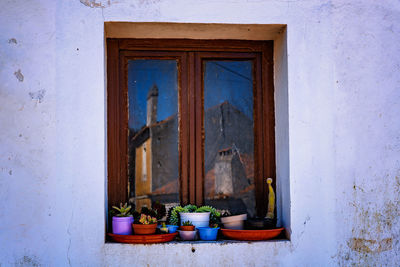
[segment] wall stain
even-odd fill
[[[393,241],[392,238],[386,238],[379,241],[375,240],[371,240],[360,238],[351,238],[353,239],[349,240],[348,245],[351,249],[358,252],[373,253],[377,253],[389,250],[391,250]]]
[[[19,260],[15,263],[15,266],[29,266],[38,267],[43,265],[34,257],[27,256],[25,255]]]
[[[15,77],[20,81],[18,82],[23,82],[24,78],[24,75],[22,74],[20,69],[18,69],[18,70],[14,72]]]
[[[11,44],[17,44],[17,40],[14,38],[12,38],[8,40],[8,43]]]
[[[394,175],[386,174],[381,177],[382,184],[378,187],[372,186],[368,182],[354,183],[352,187],[353,196],[349,203],[354,211],[354,217],[345,221],[353,225],[347,239],[339,245],[337,257],[339,266],[393,266],[393,263],[397,262],[396,257],[399,246],[400,230],[399,232],[400,212],[400,174]],[[392,256],[382,258],[381,253]]]
[[[29,92],[29,96],[30,96],[32,100],[37,100],[40,104],[43,100],[46,92],[46,90],[38,90],[40,91],[33,92]]]
[[[144,6],[142,5],[147,6],[156,4],[160,2],[160,0],[139,0],[139,5]]]

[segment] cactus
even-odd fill
[[[186,212],[186,211],[183,207],[179,206],[177,206],[175,207],[170,209],[169,216],[168,220],[171,225],[178,225],[179,223],[179,212]]]
[[[195,211],[198,212],[210,212],[210,223],[214,224],[215,223],[219,220],[218,219],[221,215],[216,209],[210,206],[201,206]]]
[[[215,223],[217,222],[219,217],[220,217],[220,213],[214,208],[210,206],[202,206],[198,208],[194,205],[193,204],[189,204],[183,207],[181,206],[177,206],[175,207],[170,209],[168,213],[169,213],[168,218],[169,223],[173,225],[178,225],[179,223],[179,213],[182,212],[210,212],[210,223]]]

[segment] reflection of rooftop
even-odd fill
[[[155,195],[171,194],[178,193],[178,179],[176,179],[171,181],[165,185],[153,191],[152,194]]]
[[[149,126],[149,127],[153,127],[166,123],[175,118],[176,114],[174,114],[161,121],[155,123]]]
[[[145,125],[137,132],[135,134],[131,139],[132,141],[136,139],[140,136],[148,129],[154,127],[159,126],[168,122],[175,118],[176,114],[175,114],[173,115],[172,115],[163,120],[150,125],[151,126],[147,126]],[[132,128],[131,130],[133,131]]]
[[[209,113],[207,112],[214,110],[218,108],[225,108],[229,107],[233,109],[235,111],[241,114],[250,120],[253,120],[250,118],[243,112],[235,106],[228,101],[226,99],[225,101],[221,103],[208,108],[205,111],[205,113]]]
[[[240,194],[244,194],[251,191],[255,189],[255,185],[253,184],[250,185],[244,189],[240,191]]]

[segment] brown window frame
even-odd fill
[[[204,185],[204,119],[202,82],[204,73],[202,61],[212,59],[242,60],[249,59],[254,60],[254,88],[255,176],[256,210],[258,216],[265,216],[267,205],[267,189],[265,178],[270,177],[274,179],[273,187],[275,188],[276,171],[275,166],[275,131],[273,69],[273,41],[212,40],[162,39],[120,39],[108,38],[107,43],[107,188],[108,207],[128,201],[128,100],[127,77],[127,63],[129,59],[138,58],[176,59],[178,61],[179,135],[180,200],[182,205],[190,203],[200,205],[204,203],[203,189]]]

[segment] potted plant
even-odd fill
[[[131,211],[131,206],[126,203],[123,206],[121,202],[119,208],[115,206],[111,207],[114,209],[110,211],[110,212],[112,216],[112,230],[113,234],[124,235],[131,235],[132,233],[132,229],[133,217],[130,211]]]
[[[210,241],[215,240],[217,239],[218,231],[221,228],[217,226],[219,225],[218,224],[214,224],[209,227],[199,227],[197,228],[199,232],[200,239],[203,240]]]
[[[162,222],[162,224],[157,226],[160,230],[160,232],[169,233],[174,233],[178,230],[179,226],[175,225],[164,224],[166,223],[164,222]]]
[[[195,226],[189,221],[184,221],[186,222],[183,222],[179,229],[183,231],[193,231],[195,230]]]
[[[150,210],[144,207],[145,208],[141,208],[144,209],[153,214],[149,214],[154,216],[152,217],[156,217],[158,221],[162,220],[162,219],[166,214],[166,209],[165,205],[159,202],[160,201],[156,201],[152,203],[152,209]]]
[[[220,213],[214,208],[210,206],[204,206],[198,207],[190,204],[183,207],[181,206],[176,206],[170,210],[169,219],[170,224],[175,225],[182,225],[184,221],[190,221],[196,227],[207,227],[210,223],[216,223],[219,217],[220,217]]]
[[[196,232],[195,227],[190,221],[186,221],[182,223],[182,224],[179,231],[179,234],[182,240],[194,240],[196,236],[197,230]]]
[[[244,227],[244,221],[247,220],[247,214],[232,214],[229,212],[227,212],[223,214],[221,218],[221,223],[223,224],[224,228],[229,229],[242,230]]]
[[[153,234],[156,232],[157,226],[157,219],[155,216],[151,216],[157,213],[153,211],[148,209],[142,209],[142,211],[138,220],[135,220],[133,224],[132,224],[135,235],[136,234],[140,235]],[[138,216],[138,214],[135,215]]]

